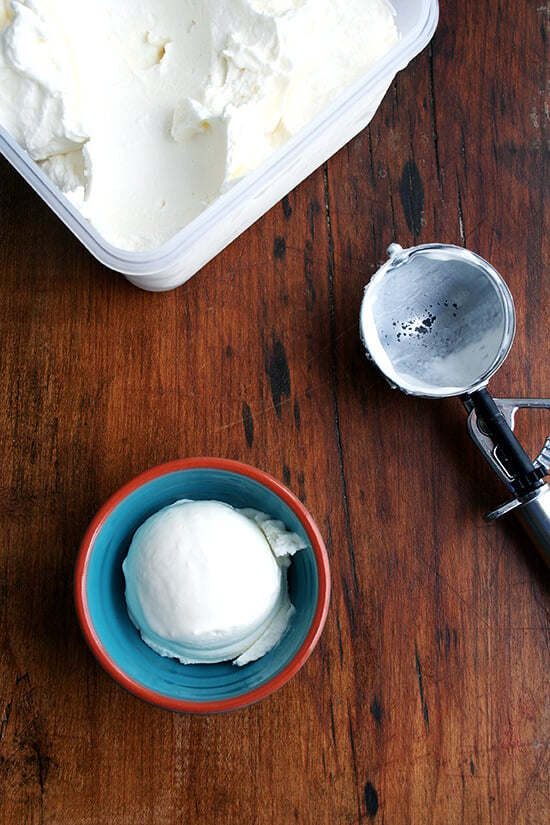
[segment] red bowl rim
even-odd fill
[[[237,460],[214,457],[191,457],[163,463],[140,474],[124,485],[108,499],[95,515],[86,532],[80,546],[75,566],[74,583],[74,593],[77,616],[86,641],[92,652],[106,672],[120,685],[139,698],[151,704],[168,710],[200,714],[206,714],[239,709],[262,700],[280,688],[304,665],[316,646],[325,624],[328,612],[330,597],[330,571],[327,551],[318,527],[301,501],[283,484],[262,470]],[[105,522],[115,508],[129,495],[137,489],[156,478],[175,472],[188,469],[214,469],[247,476],[268,488],[277,495],[296,513],[308,536],[316,559],[319,581],[319,593],[313,621],[304,642],[293,659],[278,673],[266,683],[250,691],[231,698],[217,701],[200,702],[170,698],[145,687],[127,675],[109,656],[94,628],[89,611],[86,593],[87,572],[95,541]]]

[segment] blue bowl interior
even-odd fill
[[[94,542],[87,573],[86,594],[91,621],[109,657],[132,679],[161,696],[188,702],[213,702],[232,699],[255,689],[268,682],[288,665],[302,646],[313,621],[318,598],[319,581],[315,556],[304,528],[292,509],[273,492],[253,479],[229,471],[206,468],[177,470],[156,478],[135,490],[115,508],[104,523]],[[285,635],[271,651],[257,661],[238,667],[228,662],[212,664],[184,665],[176,660],[159,656],[144,643],[128,616],[124,594],[124,579],[121,566],[135,531],[151,514],[181,498],[221,500],[236,507],[253,507],[283,521],[287,527],[302,537],[308,546],[294,556],[288,572],[290,597],[296,612]]]

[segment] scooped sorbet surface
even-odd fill
[[[299,536],[287,530],[283,523],[253,509],[237,510],[222,502],[181,500],[154,514],[136,532],[122,567],[126,583],[125,595],[129,615],[145,643],[162,656],[177,658],[183,663],[208,663],[230,660],[238,666],[257,659],[273,648],[285,632],[294,612],[288,593],[286,570],[290,563],[290,556],[305,546]]]
[[[154,249],[175,234],[239,178],[256,167],[394,45],[398,39],[392,7],[386,0],[116,0],[0,0],[0,122],[109,243],[127,250]]]

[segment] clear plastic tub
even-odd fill
[[[121,273],[133,284],[150,291],[168,290],[181,285],[324,162],[363,129],[372,118],[397,72],[403,69],[429,42],[437,26],[439,10],[437,0],[392,0],[400,38],[398,44],[356,82],[346,90],[310,124],[289,140],[263,164],[236,184],[166,243],[151,251],[131,252],[117,248],[106,242],[72,205],[22,149],[0,127],[0,151],[97,259],[111,269]]]

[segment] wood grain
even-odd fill
[[[144,293],[96,263],[5,162],[0,160],[0,335],[0,822],[80,825],[171,825],[181,823],[343,825],[349,823],[534,823],[550,822],[550,578],[513,519],[488,526],[482,515],[507,496],[469,439],[460,402],[411,399],[391,391],[364,358],[358,336],[358,313],[364,284],[384,260],[388,243],[448,242],[466,246],[490,260],[506,279],[515,298],[519,326],[511,354],[490,385],[495,395],[550,395],[549,330],[549,3],[442,0],[440,25],[432,44],[397,77],[370,126],[185,285],[165,294]],[[269,700],[234,714],[197,718],[153,709],[119,689],[90,656],[77,626],[72,601],[72,571],[79,542],[93,514],[111,493],[137,473],[165,460],[199,453],[237,458],[267,470],[296,492],[312,512],[330,549],[333,593],[328,622],[317,651],[298,675]],[[534,453],[550,431],[549,415],[521,421],[522,433]]]

